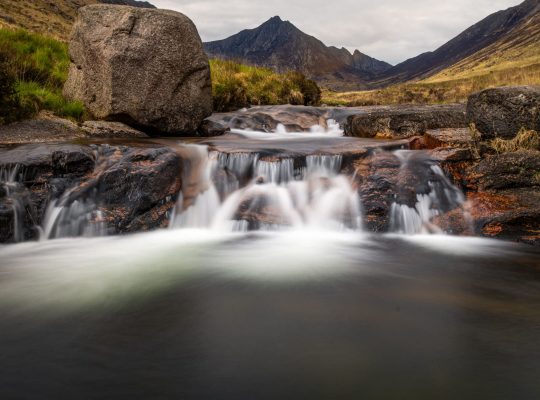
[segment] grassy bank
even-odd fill
[[[252,105],[272,105],[283,104],[306,105],[317,105],[320,101],[321,92],[317,85],[300,73],[292,72],[281,74],[275,73],[270,69],[244,65],[233,61],[214,59],[210,61],[212,78],[212,85],[215,111],[228,111]]]
[[[540,85],[540,63],[523,67],[517,67],[494,71],[481,75],[474,75],[459,79],[437,80],[432,79],[420,82],[397,85],[378,90],[339,93],[325,90],[322,95],[322,102],[329,105],[356,106],[412,103],[417,104],[437,104],[444,103],[465,102],[470,94],[480,90],[493,87],[523,85]]]
[[[67,101],[62,95],[62,88],[67,77],[69,62],[67,44],[53,38],[24,30],[0,29],[0,124],[30,117],[41,110],[50,110],[59,116],[79,120],[84,119],[84,108],[81,103]],[[299,73],[278,74],[269,69],[243,65],[232,61],[211,60],[212,81],[215,111],[228,111],[252,105],[294,104],[315,105],[320,102],[320,90],[316,84]]]
[[[29,117],[44,109],[49,110],[60,116],[79,120],[83,117],[84,109],[82,103],[66,101],[62,95],[62,88],[67,76],[69,61],[66,43],[41,35],[22,30],[0,29],[0,77],[2,89],[0,93],[0,101],[3,107],[0,112],[0,117],[4,123],[19,119]]]

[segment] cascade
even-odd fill
[[[309,228],[343,230],[361,230],[361,207],[359,195],[352,187],[349,178],[339,174],[343,158],[338,155],[312,155],[297,160],[290,158],[265,159],[256,154],[246,153],[227,153],[209,152],[206,148],[204,153],[197,154],[203,159],[194,163],[205,166],[199,170],[199,181],[205,182],[195,201],[186,205],[184,196],[179,196],[177,208],[169,226],[175,228],[204,228],[227,231],[296,229]]]
[[[404,185],[411,184],[411,181],[416,181],[415,188],[415,205],[403,203],[401,197],[408,197],[410,193],[410,187],[406,191],[396,193],[396,201],[392,204],[390,212],[390,230],[397,233],[406,234],[435,233],[445,233],[432,219],[446,212],[456,209],[463,209],[463,218],[467,219],[466,200],[462,191],[450,182],[440,167],[427,157],[425,153],[417,151],[400,150],[393,153],[400,161],[400,175],[406,176]]]

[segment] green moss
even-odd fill
[[[60,116],[80,120],[84,114],[84,106],[79,102],[69,102],[62,95],[62,88],[67,77],[69,62],[67,44],[46,36],[21,30],[0,29],[0,59],[4,59],[4,68],[13,81],[12,108],[8,115],[0,116],[3,122],[9,122],[13,120],[28,117],[42,110],[49,110]]]

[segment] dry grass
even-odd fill
[[[395,104],[435,104],[465,102],[470,94],[480,90],[494,87],[520,85],[540,85],[540,63],[524,67],[511,68],[490,73],[485,75],[473,76],[466,78],[435,82],[425,81],[397,85],[378,90],[340,93],[324,90],[322,97],[322,102],[328,105],[357,106]]]
[[[213,59],[210,63],[212,78],[212,85],[215,111],[228,111],[252,105],[271,105],[284,104],[307,105],[317,105],[320,101],[320,90],[316,84],[301,74],[293,72],[284,74],[277,74],[270,69],[245,65],[234,61]]]
[[[518,134],[512,139],[508,140],[497,138],[491,141],[490,145],[497,153],[502,154],[500,153],[514,152],[520,150],[535,150],[540,151],[540,134],[533,130],[529,130],[523,127]]]

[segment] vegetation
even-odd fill
[[[291,72],[283,74],[279,74],[267,68],[249,66],[233,61],[214,59],[210,61],[212,77],[212,86],[215,111],[228,111],[252,105],[272,105],[283,104],[306,105],[316,105],[320,103],[321,92],[316,83],[308,79],[303,75],[297,72]]]
[[[435,104],[461,102],[465,102],[470,94],[483,89],[494,87],[520,85],[540,85],[540,63],[522,67],[514,67],[495,71],[482,75],[473,75],[457,79],[440,80],[440,78],[391,86],[387,88],[377,90],[341,93],[324,90],[322,96],[322,102],[328,105],[345,106],[355,106],[397,104]]]
[[[43,109],[49,110],[60,116],[79,120],[83,117],[84,109],[81,103],[67,101],[62,95],[62,88],[67,76],[69,61],[67,50],[67,45],[52,38],[22,30],[0,29],[0,55],[2,87],[0,93],[0,102],[7,105],[0,109],[0,118],[4,123],[33,115]]]
[[[518,134],[514,138],[509,140],[505,140],[500,138],[493,139],[490,143],[491,147],[499,154],[508,152],[512,152],[520,150],[540,150],[540,134],[533,130],[529,130],[523,127]]]

